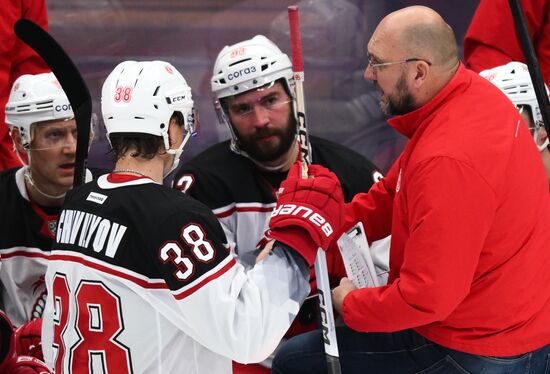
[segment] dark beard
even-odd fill
[[[297,128],[296,120],[291,112],[289,117],[288,126],[284,129],[279,129],[275,130],[271,129],[263,129],[251,136],[246,138],[237,133],[239,148],[244,151],[258,162],[270,162],[276,160],[288,152],[295,139]],[[276,136],[280,139],[280,143],[276,146],[267,148],[264,146],[260,146],[256,141],[258,138],[266,136]]]
[[[387,114],[392,115],[401,115],[406,114],[415,110],[414,103],[414,99],[411,94],[406,85],[405,77],[403,73],[396,84],[396,89],[399,94],[399,97],[397,101],[393,101],[388,95]]]

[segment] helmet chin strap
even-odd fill
[[[187,132],[179,147],[176,149],[171,149],[169,148],[165,150],[169,154],[174,155],[174,157],[170,169],[163,174],[163,178],[164,178],[172,172],[178,167],[183,149],[189,139],[192,133],[188,132]]]
[[[538,145],[539,151],[541,152],[545,150],[549,145],[550,143],[550,139],[549,141],[548,137],[542,145]]]
[[[66,194],[66,192],[59,195],[51,195],[44,192],[40,189],[34,181],[31,174],[30,167],[24,165],[25,169],[24,174],[25,179],[38,193],[47,198],[56,200],[64,198]]]
[[[547,139],[540,145],[539,146],[537,142],[538,138],[538,135],[540,131],[540,130],[543,126],[542,122],[541,124],[540,122],[535,129],[533,133],[533,138],[540,152],[544,151],[548,146],[550,143],[548,136]]]
[[[28,164],[23,160],[19,151],[14,142],[13,147],[14,153],[15,153],[18,159],[23,166],[28,166]],[[27,160],[31,159],[30,158],[30,155],[27,151]]]

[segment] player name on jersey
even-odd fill
[[[103,252],[107,257],[114,258],[123,237],[127,229],[125,226],[94,214],[76,210],[63,210],[60,216],[56,236],[56,243],[76,245],[85,248],[91,248],[97,253]]]

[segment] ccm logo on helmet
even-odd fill
[[[71,105],[69,104],[63,104],[61,105],[56,105],[54,108],[55,111],[58,112],[62,112],[71,110]]]
[[[256,72],[256,67],[254,66],[250,67],[248,67],[228,74],[228,80],[231,80],[239,77],[245,75]]]
[[[176,96],[171,98],[168,103],[172,103],[184,100],[185,99],[185,95],[179,95],[181,96]]]
[[[330,235],[334,232],[332,226],[321,215],[317,213],[313,213],[312,209],[294,204],[283,204],[273,210],[270,217],[274,217],[278,215],[285,215],[300,216],[307,219],[317,226],[321,228],[326,237],[330,237]]]

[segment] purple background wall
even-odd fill
[[[337,141],[365,155],[386,171],[403,147],[405,140],[387,125],[378,105],[377,96],[372,86],[362,78],[367,40],[383,15],[402,7],[415,4],[430,6],[441,14],[454,29],[460,46],[478,1],[471,0],[433,1],[363,0],[243,0],[239,1],[217,0],[47,0],[49,15],[50,31],[71,56],[85,77],[94,100],[94,111],[101,119],[100,102],[101,85],[108,74],[119,62],[127,59],[144,60],[159,59],[169,61],[181,71],[192,88],[201,119],[201,133],[185,149],[183,159],[188,159],[212,144],[229,137],[229,131],[217,123],[211,100],[209,81],[214,59],[223,46],[263,33],[273,40],[290,55],[287,14],[287,5],[299,4],[306,77],[305,85],[306,101],[311,133]],[[111,167],[110,158],[106,155],[107,145],[102,123],[90,153],[89,165],[95,167]]]

